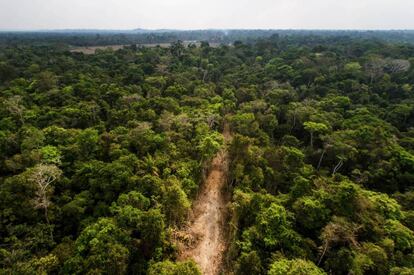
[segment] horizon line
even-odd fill
[[[68,32],[72,31],[87,32],[137,32],[141,31],[144,32],[175,32],[198,31],[414,31],[414,28],[405,28],[407,29],[399,28],[198,28],[194,29],[188,28],[189,29],[181,28],[130,28],[126,29],[118,28],[74,28],[57,28],[33,29],[15,28],[17,29],[9,28],[0,28],[0,32]]]

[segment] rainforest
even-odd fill
[[[211,31],[125,34],[103,33],[0,33],[0,274],[213,274],[307,274],[414,274],[414,47],[413,32],[345,32],[253,31]],[[87,52],[78,48],[102,46]]]

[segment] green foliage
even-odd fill
[[[185,225],[192,202],[197,195],[212,158],[222,150],[228,150],[228,183],[224,191],[230,193],[229,248],[225,260],[232,274],[412,274],[414,263],[414,140],[413,45],[390,42],[398,36],[410,37],[409,33],[360,33],[312,32],[312,36],[286,31],[276,35],[271,31],[239,31],[223,36],[215,31],[147,34],[99,35],[0,34],[0,274],[201,274],[194,262],[176,262],[178,248],[171,232]],[[97,50],[95,54],[71,53],[67,45],[116,44],[171,41],[172,36],[191,41],[200,35],[229,45],[173,43],[169,48],[128,46],[118,50]],[[230,127],[232,140],[225,144],[222,133]],[[369,37],[388,38],[387,42]]]
[[[86,159],[92,158],[94,154],[98,149],[97,145],[99,138],[98,131],[93,129],[85,129],[78,134],[77,137],[76,143],[78,147],[80,157]]]
[[[112,219],[106,218],[102,218],[95,223],[87,227],[82,231],[75,244],[75,255],[66,261],[64,267],[65,272],[68,272],[73,274],[90,273],[119,274],[125,273],[128,263],[129,251],[126,246],[129,241],[129,237],[123,230],[118,227]]]
[[[397,249],[404,251],[412,251],[414,248],[414,239],[413,232],[408,228],[401,224],[399,221],[395,220],[388,220],[385,225],[385,231],[389,237],[389,238],[393,240]]]
[[[223,136],[216,132],[213,132],[213,133],[203,137],[202,138],[197,146],[197,150],[198,149],[203,160],[211,160],[212,157],[218,152],[221,147],[223,143]]]
[[[201,273],[196,265],[193,261],[180,262],[174,263],[168,260],[165,261],[151,264],[150,269],[149,267],[148,274],[151,275],[201,275]]]
[[[344,70],[345,72],[350,74],[351,76],[355,77],[359,76],[357,75],[361,72],[362,66],[358,63],[360,62],[351,62],[346,64],[345,63]]]
[[[306,121],[308,122],[304,122],[303,126],[306,131],[310,132],[311,136],[311,140],[310,141],[311,147],[313,147],[314,138],[314,134],[317,133],[324,133],[328,131],[328,126],[322,123],[313,122],[311,121]]]
[[[314,122],[310,121],[306,122],[304,122],[304,126],[305,130],[310,131],[308,132],[319,133],[327,132],[328,128],[325,124],[321,123]]]
[[[294,260],[282,259],[272,263],[270,269],[268,273],[270,275],[282,275],[288,274],[288,275],[292,274],[305,275],[319,275],[326,274],[312,262],[300,259]]]
[[[59,165],[61,162],[61,153],[58,148],[54,146],[48,145],[49,146],[42,147],[40,150],[42,158],[42,162],[49,164],[54,164]]]
[[[236,269],[236,274],[241,274],[239,275],[247,274],[245,275],[252,274],[259,274],[263,273],[263,267],[261,263],[261,260],[259,256],[256,251],[252,251],[248,253],[243,252],[239,258]]]
[[[241,113],[243,114],[239,114],[232,116],[230,121],[233,129],[234,128],[238,133],[248,136],[255,136],[257,133],[259,125],[255,122],[255,118],[253,113]]]
[[[259,228],[264,234],[264,240],[265,244],[270,246],[278,244],[279,240],[280,233],[286,230],[287,220],[287,214],[285,210],[282,206],[275,204],[271,204],[269,208],[258,216],[257,220]]]
[[[383,248],[372,243],[363,243],[361,248],[359,252],[357,252],[353,261],[353,265],[351,269],[355,274],[364,274],[368,272],[372,272],[378,274],[388,274],[388,267],[386,264],[388,259],[388,255],[386,253]]]
[[[189,209],[191,205],[185,193],[181,188],[177,180],[170,179],[167,184],[163,201],[164,213],[165,211],[168,222],[174,224],[179,224],[183,222],[186,214]]]
[[[330,210],[326,206],[326,205],[319,200],[312,197],[302,197],[293,204],[293,208],[295,212],[295,216],[297,220],[304,228],[311,229],[319,228],[323,226],[329,219]]]

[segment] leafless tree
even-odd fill
[[[366,70],[370,77],[370,81],[371,83],[375,80],[383,76],[384,72],[384,68],[386,64],[386,61],[383,59],[379,57],[372,57],[365,65],[365,70]]]
[[[122,97],[120,101],[128,107],[131,107],[132,104],[136,102],[139,102],[141,98],[143,97],[138,94],[130,94],[132,95],[127,95]]]
[[[326,253],[330,248],[332,244],[340,242],[345,243],[351,246],[355,247],[359,247],[359,244],[357,240],[357,234],[361,227],[361,226],[356,224],[347,222],[344,218],[338,217],[333,217],[333,220],[324,227],[321,233],[321,237],[323,244],[320,248],[321,252],[321,255],[318,261],[318,265],[320,264],[323,258]]]
[[[398,59],[388,59],[385,66],[386,70],[391,73],[396,73],[405,72],[409,70],[411,65],[409,61],[408,60]]]
[[[370,75],[371,83],[375,80],[383,76],[385,71],[392,74],[395,73],[405,72],[409,70],[411,65],[408,60],[400,59],[384,59],[380,57],[371,57],[369,61],[365,65],[365,70]]]
[[[7,109],[10,113],[17,116],[22,124],[24,124],[24,116],[23,116],[25,109],[21,102],[22,101],[22,97],[18,95],[16,95],[12,97],[7,99],[5,102]]]
[[[219,117],[217,115],[213,114],[209,115],[208,115],[206,119],[210,129],[211,129],[216,125],[219,123]]]
[[[60,178],[62,171],[58,167],[54,165],[38,164],[32,170],[29,179],[35,186],[36,190],[35,193],[35,197],[33,200],[34,208],[39,209],[43,209],[46,221],[49,225],[48,209],[51,204],[50,198],[53,192],[53,188],[51,184]]]

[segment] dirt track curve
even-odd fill
[[[183,245],[180,254],[180,259],[193,259],[199,266],[203,275],[216,275],[223,271],[223,257],[226,247],[226,236],[227,229],[226,222],[228,197],[223,190],[226,184],[228,169],[228,152],[224,149],[213,158],[210,170],[198,196],[193,205],[193,216],[186,231],[192,241],[188,245]],[[230,141],[231,137],[228,125],[225,123],[223,134],[226,142]]]

